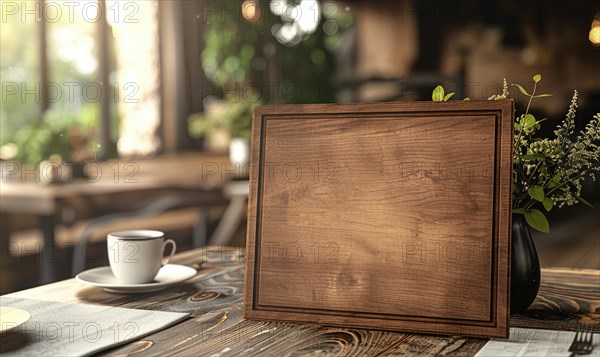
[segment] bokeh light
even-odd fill
[[[247,0],[242,3],[242,15],[247,21],[251,22],[255,22],[259,20],[261,16],[261,10],[256,1],[252,0]]]
[[[592,44],[596,46],[600,46],[600,20],[593,20],[591,29],[589,33],[589,39]]]

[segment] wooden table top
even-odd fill
[[[95,287],[91,287],[71,279],[10,294],[5,296],[39,299],[62,302],[98,304],[133,308],[190,312],[192,317],[172,327],[106,352],[111,355],[123,355],[236,356],[240,355],[257,356],[273,356],[310,354],[321,355],[400,355],[405,354],[428,355],[473,355],[486,343],[486,339],[424,335],[321,326],[314,324],[301,324],[249,321],[242,318],[244,263],[244,250],[237,248],[212,247],[180,253],[176,256],[175,263],[193,266],[199,270],[198,275],[186,282],[159,292],[137,295],[116,295]],[[522,327],[567,330],[575,330],[579,322],[593,325],[596,332],[600,332],[600,270],[579,270],[563,268],[542,269],[542,281],[538,298],[525,314],[511,315],[510,327]]]
[[[233,175],[237,171],[227,163],[227,156],[207,153],[187,153],[174,155],[165,155],[157,157],[140,159],[121,159],[95,163],[94,169],[89,173],[97,176],[87,179],[69,179],[68,183],[50,184],[46,183],[30,173],[17,173],[11,181],[3,182],[0,186],[0,212],[7,213],[26,213],[42,215],[47,215],[55,213],[58,205],[58,200],[67,200],[75,198],[105,195],[109,194],[120,195],[135,192],[144,195],[163,188],[183,188],[211,191],[220,189]]]

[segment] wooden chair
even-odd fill
[[[74,253],[71,271],[73,276],[86,269],[87,249],[91,240],[94,236],[98,235],[98,231],[109,226],[114,226],[120,223],[121,227],[129,221],[135,221],[139,222],[141,218],[152,218],[163,213],[180,209],[194,207],[198,209],[198,214],[196,220],[193,225],[193,233],[191,239],[192,248],[204,247],[207,243],[207,214],[209,209],[219,206],[224,206],[227,202],[222,196],[207,192],[206,195],[192,193],[184,191],[162,197],[145,207],[136,211],[104,215],[90,220],[79,237],[74,248]],[[145,226],[145,228],[154,228],[158,229],[162,227],[149,227]]]

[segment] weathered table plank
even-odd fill
[[[600,270],[588,270],[561,268],[543,269],[540,291],[535,301],[525,313],[511,316],[511,327],[525,327],[562,330],[575,330],[578,322],[593,325],[595,332],[600,332]]]
[[[225,249],[212,247],[207,251],[199,250],[178,254],[176,262],[199,267],[199,274],[187,282],[157,293],[134,295],[116,295],[95,287],[91,288],[72,279],[11,294],[9,296],[58,301],[98,304],[170,311],[186,311],[192,313],[192,317],[170,328],[117,348],[105,352],[104,355],[164,356],[170,355],[185,356],[294,356],[315,355],[338,356],[385,356],[414,354],[426,356],[435,355],[472,356],[486,343],[485,339],[454,337],[445,337],[372,330],[352,329],[305,324],[250,321],[243,320],[241,314],[243,294],[244,255],[241,249]],[[596,331],[600,331],[600,270],[576,270],[555,268],[542,270],[542,284],[539,295],[532,307],[524,314],[511,316],[511,326],[569,330],[574,330],[579,321],[594,325]]]

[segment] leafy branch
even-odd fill
[[[513,214],[523,214],[529,226],[539,231],[547,233],[550,227],[545,214],[537,206],[548,212],[556,206],[560,208],[580,203],[591,206],[591,204],[581,197],[582,182],[587,178],[595,179],[595,173],[600,170],[600,113],[596,114],[575,138],[574,133],[578,93],[575,91],[565,119],[555,128],[555,138],[535,137],[541,124],[546,118],[538,120],[529,111],[534,99],[548,97],[552,94],[537,94],[538,84],[543,77],[537,73],[533,78],[533,88],[531,94],[519,83],[511,84],[529,99],[524,113],[515,117],[513,143],[513,173],[512,180]],[[438,85],[431,96],[434,101],[448,101],[455,93],[445,94],[444,89]],[[509,96],[507,83],[504,79],[502,94],[493,95],[487,100],[504,100]]]

